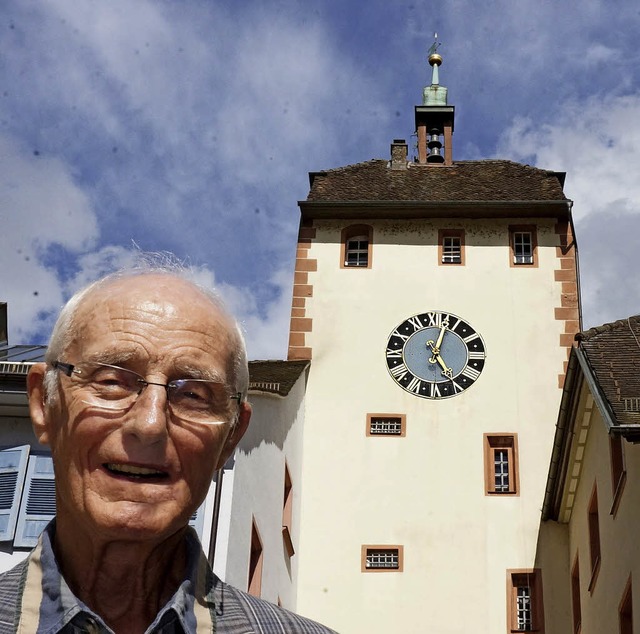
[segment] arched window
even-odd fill
[[[371,268],[372,264],[372,245],[373,231],[371,226],[367,225],[352,225],[342,230],[341,241],[341,268]]]

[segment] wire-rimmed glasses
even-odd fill
[[[152,385],[164,387],[166,391],[168,404],[173,415],[179,419],[199,424],[219,424],[231,421],[233,417],[230,400],[241,402],[241,394],[231,392],[226,384],[214,380],[189,378],[172,380],[165,384],[148,381],[136,372],[121,367],[98,362],[81,362],[75,365],[56,360],[51,366],[68,377],[84,391],[82,402],[94,407],[116,412],[128,410],[147,386]]]

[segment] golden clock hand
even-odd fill
[[[443,374],[445,376],[450,379],[454,378],[453,377],[453,373],[452,369],[448,368],[446,364],[442,358],[439,353],[434,354],[434,355],[437,361],[442,368]]]

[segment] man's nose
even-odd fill
[[[146,445],[165,439],[168,432],[168,405],[166,388],[161,384],[148,384],[142,390],[132,408],[128,411],[126,420],[123,426],[127,432],[135,436]]]

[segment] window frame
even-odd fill
[[[251,535],[248,574],[247,593],[253,596],[260,598],[261,594],[262,574],[263,569],[264,553],[263,544],[256,524],[255,517],[252,517]]]
[[[341,229],[340,268],[345,269],[351,269],[364,270],[372,268],[373,236],[373,229],[370,225],[362,224],[355,224]],[[366,265],[351,265],[346,262],[348,251],[348,241],[358,237],[364,237],[367,241],[367,261]]]
[[[464,229],[440,229],[438,232],[438,266],[465,266],[465,233]],[[460,241],[460,262],[448,261],[444,261],[445,253],[445,247],[444,243],[446,238],[458,238]]]
[[[589,545],[591,572],[590,580],[588,588],[590,593],[593,592],[597,579],[601,562],[601,547],[598,504],[597,483],[594,483],[587,510],[587,522]]]
[[[615,518],[626,482],[626,466],[622,435],[612,434],[609,437],[610,460],[612,491],[612,505],[610,513]]]
[[[573,634],[580,634],[581,630],[581,595],[580,582],[579,559],[579,554],[577,551],[571,571],[571,593],[572,607],[573,629]]]
[[[537,229],[537,225],[509,225],[509,249],[510,267],[514,268],[523,267],[538,268],[538,250]],[[531,262],[516,262],[516,255],[515,242],[516,234],[522,234],[525,233],[531,233]]]
[[[290,474],[287,464],[285,460],[284,471],[283,502],[282,527],[283,543],[287,554],[290,559],[295,553],[295,551],[292,539],[292,517],[293,495],[293,487]]]
[[[483,435],[484,457],[485,495],[490,496],[519,496],[520,491],[518,461],[518,439],[516,433],[486,433]],[[507,449],[508,468],[509,470],[509,491],[496,490],[495,451]]]
[[[390,413],[367,413],[366,418],[366,427],[365,431],[367,437],[401,438],[406,436],[406,414]],[[374,419],[399,419],[400,425],[400,433],[372,432],[372,426]]]
[[[544,615],[541,568],[531,569],[513,569],[507,570],[507,632],[510,634],[518,632],[536,632],[544,634]],[[531,618],[531,628],[518,628],[518,588],[528,587],[530,591],[529,597]]]
[[[629,576],[618,607],[618,612],[619,628],[620,634],[633,634],[633,609],[632,584],[631,573]]]
[[[367,544],[361,546],[361,572],[366,573],[394,573],[403,572],[404,560],[403,545],[377,545]],[[395,567],[368,567],[367,563],[369,552],[374,552],[376,551],[382,552],[391,551],[396,551],[398,565]]]

